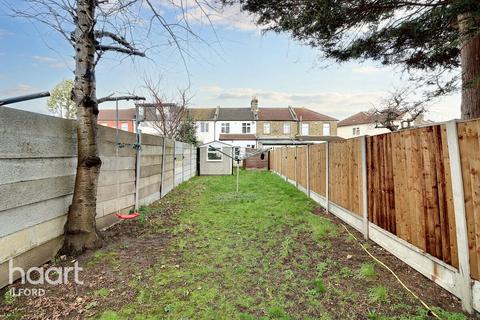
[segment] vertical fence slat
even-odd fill
[[[457,124],[454,120],[446,124],[447,132],[447,138],[449,154],[453,194],[453,200],[455,215],[457,243],[458,250],[459,270],[459,275],[458,284],[460,288],[462,304],[463,308],[470,313],[473,312],[472,301],[472,296],[470,274],[469,249],[467,226],[463,185],[462,170],[460,155],[460,150],[458,141]]]

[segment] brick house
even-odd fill
[[[136,113],[135,108],[130,108],[126,109],[118,109],[118,123],[119,129],[124,131],[135,132],[135,115]],[[97,123],[101,125],[113,128],[117,127],[116,126],[116,109],[100,109],[98,114]]]
[[[319,113],[309,109],[305,108],[292,108],[295,114],[298,122],[298,127],[297,136],[304,136],[302,137],[311,136],[315,137],[322,136],[337,136],[337,125],[338,119],[325,115]]]

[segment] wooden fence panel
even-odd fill
[[[348,210],[358,215],[362,216],[362,183],[361,150],[361,139],[350,139],[342,141],[330,143],[329,164],[330,173],[329,194],[331,201]]]
[[[286,171],[286,176],[289,178],[287,179],[294,180],[295,178],[295,156],[296,158],[295,152],[295,148],[289,147],[287,147],[286,150],[287,157],[286,166],[287,164]]]
[[[297,147],[297,163],[296,168],[297,170],[296,175],[299,186],[300,185],[305,188],[307,188],[307,149],[306,145],[301,147]]]
[[[368,137],[367,142],[369,221],[394,234],[430,254],[456,267],[458,263],[450,171],[445,125],[437,125],[394,133]]]
[[[467,224],[469,248],[470,264],[472,278],[480,280],[480,120],[476,120],[457,124],[458,131],[460,152],[463,180],[465,200],[465,207]]]
[[[280,171],[281,175],[286,176],[287,170],[287,148],[285,147],[284,147],[280,148],[279,156],[280,158]]]
[[[326,144],[317,144],[309,147],[309,151],[310,169],[309,171],[310,187],[312,191],[322,196],[326,197]]]

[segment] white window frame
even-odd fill
[[[226,122],[222,123],[221,124],[221,133],[225,133],[226,134],[230,133],[230,123]]]
[[[360,127],[357,127],[356,130],[356,135],[359,136],[360,134]]]
[[[356,134],[356,129],[358,128],[354,127],[352,129],[352,135],[355,136]]]
[[[129,131],[129,127],[128,123],[121,123],[120,125],[120,129],[125,131]]]
[[[223,154],[221,152],[214,150],[210,150],[210,148],[214,148],[213,146],[209,145],[207,147],[206,157],[206,161],[209,162],[219,162],[223,161]],[[210,153],[217,154],[220,156],[220,159],[209,159],[209,154],[212,154]],[[222,149],[220,148],[215,148],[218,149]]]
[[[291,124],[288,122],[284,122],[283,127],[283,133],[286,134],[290,134],[291,132]]]
[[[200,124],[200,132],[204,133],[208,133],[209,131],[209,123],[204,121],[201,121]]]
[[[242,132],[243,134],[247,134],[251,133],[251,123],[247,122],[243,122],[242,125]]]
[[[302,122],[301,127],[301,135],[304,136],[308,136],[309,134],[309,123],[305,122]],[[306,135],[305,133],[306,130]]]
[[[323,131],[322,129],[323,136],[330,136],[331,134],[331,128],[330,123],[326,122],[327,123],[323,123],[323,129],[322,127]]]
[[[266,134],[271,134],[271,126],[269,122],[265,123],[263,125],[263,133]]]

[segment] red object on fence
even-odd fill
[[[119,219],[124,220],[128,220],[133,219],[139,216],[140,214],[137,212],[135,212],[131,214],[115,214]]]

